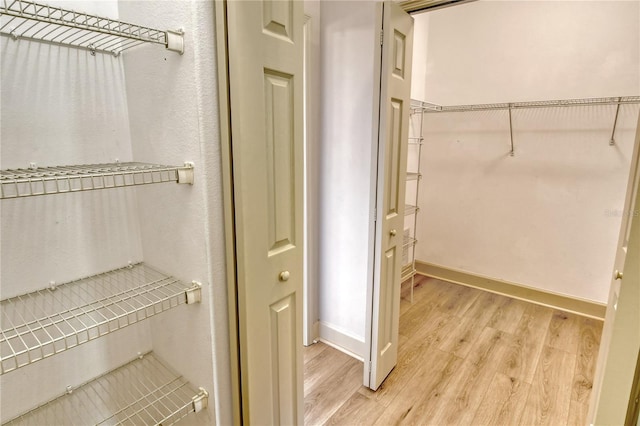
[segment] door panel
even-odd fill
[[[296,332],[296,315],[295,298],[291,295],[271,305],[271,348],[273,399],[273,415],[271,424],[282,424],[289,425],[296,424],[296,406],[290,402],[295,401],[297,390],[295,370],[290,367],[296,364],[296,353],[300,343],[297,339]]]
[[[228,1],[227,5],[231,138],[235,214],[238,314],[243,420],[249,424],[302,424],[302,345],[303,219],[302,214],[303,186],[303,86],[303,20],[302,1]]]
[[[402,142],[402,136],[403,100],[392,99],[390,104],[389,121],[389,136],[386,140],[385,154],[387,159],[387,163],[385,169],[390,172],[384,175],[386,184],[385,191],[388,208],[386,212],[386,220],[392,219],[394,215],[398,215],[398,211],[400,204],[400,196],[404,191],[404,177],[401,180],[400,171],[404,164],[406,169],[406,162],[402,161],[403,151],[406,157],[406,149]]]
[[[638,210],[638,193],[640,182],[640,116],[639,114],[636,132],[636,139],[632,158],[622,219],[613,271],[608,303],[593,383],[593,390],[589,409],[588,420],[590,424],[624,424],[628,398],[631,389],[632,373],[640,340],[640,318],[639,263],[640,228]]]
[[[372,330],[371,366],[369,384],[372,389],[377,389],[396,364],[398,347],[401,257],[397,255],[402,249],[403,244],[404,206],[409,112],[405,106],[410,104],[410,91],[413,32],[413,19],[398,6],[390,2],[385,2],[383,8],[383,35],[378,153],[378,182],[376,232],[376,248],[374,278]]]
[[[291,75],[285,75],[269,70],[265,70],[265,138],[267,145],[267,152],[266,165],[268,173],[267,183],[268,205],[267,216],[269,220],[269,240],[270,246],[269,257],[295,246],[295,186],[294,178],[295,172],[292,160],[294,150],[293,107],[293,84]]]

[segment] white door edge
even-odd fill
[[[379,138],[380,104],[380,89],[382,58],[382,46],[380,40],[383,22],[383,3],[379,3],[376,8],[376,27],[374,43],[374,55],[375,59],[374,68],[373,104],[372,137],[372,150],[376,155],[372,156],[370,186],[370,210],[368,253],[368,269],[366,299],[365,340],[363,386],[369,387],[370,383],[371,364],[373,347],[373,318],[374,288],[381,278],[376,266],[379,262],[379,249],[381,238],[381,228],[376,226],[380,219],[381,210],[378,206],[378,200],[382,199],[384,187],[379,184],[378,171],[381,159]]]

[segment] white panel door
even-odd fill
[[[227,8],[231,133],[236,231],[236,249],[242,402],[243,419],[246,424],[303,424],[302,352],[303,208],[303,2],[290,0],[266,0],[262,1],[228,1]]]
[[[402,260],[406,170],[412,58],[413,28],[413,18],[392,2],[385,2],[383,9],[383,38],[381,80],[378,165],[378,185],[375,269],[374,277],[371,364],[369,386],[376,390],[397,363],[401,264]]]
[[[639,321],[640,300],[634,295],[632,300],[621,300],[625,295],[629,296],[629,290],[622,292],[624,274],[627,280],[627,287],[631,286],[638,277],[638,258],[630,254],[629,248],[632,238],[639,239],[637,222],[633,232],[633,223],[638,221],[638,208],[640,202],[637,198],[638,188],[640,184],[640,115],[636,131],[636,139],[632,159],[615,261],[607,309],[601,338],[588,419],[591,424],[611,424],[624,423],[626,403],[623,386],[619,379],[620,374],[626,375],[630,387],[634,369],[630,366],[630,370],[621,372],[619,362],[624,359],[631,364],[636,359],[637,351],[627,351],[638,339],[627,339],[626,336],[637,335],[640,329]],[[600,398],[603,391],[606,395]]]

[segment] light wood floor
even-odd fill
[[[414,304],[410,304],[403,292],[401,307],[398,364],[376,393],[361,385],[363,372],[362,363],[322,343],[315,344],[304,349],[305,425],[383,425],[406,424],[435,425],[584,425],[586,417],[602,326],[600,321],[425,277],[416,277]]]

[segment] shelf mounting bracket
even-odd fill
[[[172,51],[177,52],[181,55],[184,54],[184,32],[181,28],[175,31],[169,30],[166,31],[166,49]]]
[[[615,145],[615,132],[616,130],[619,113],[620,107],[620,103],[621,99],[619,96],[617,99],[617,103],[615,115],[613,125],[611,136],[609,143],[610,147]]]
[[[198,395],[192,397],[192,406],[195,413],[197,413],[204,409],[206,409],[208,405],[208,398],[209,394],[204,388],[200,387]]]
[[[510,102],[508,105],[509,123],[510,139],[510,143],[511,148],[509,156],[513,157],[515,155],[514,148],[513,134],[512,117],[512,105]]]
[[[178,178],[177,183],[186,184],[194,184],[194,162],[185,162],[183,168],[178,169]]]
[[[201,303],[201,292],[202,284],[196,281],[192,281],[192,286],[186,289],[185,290],[186,304]]]

